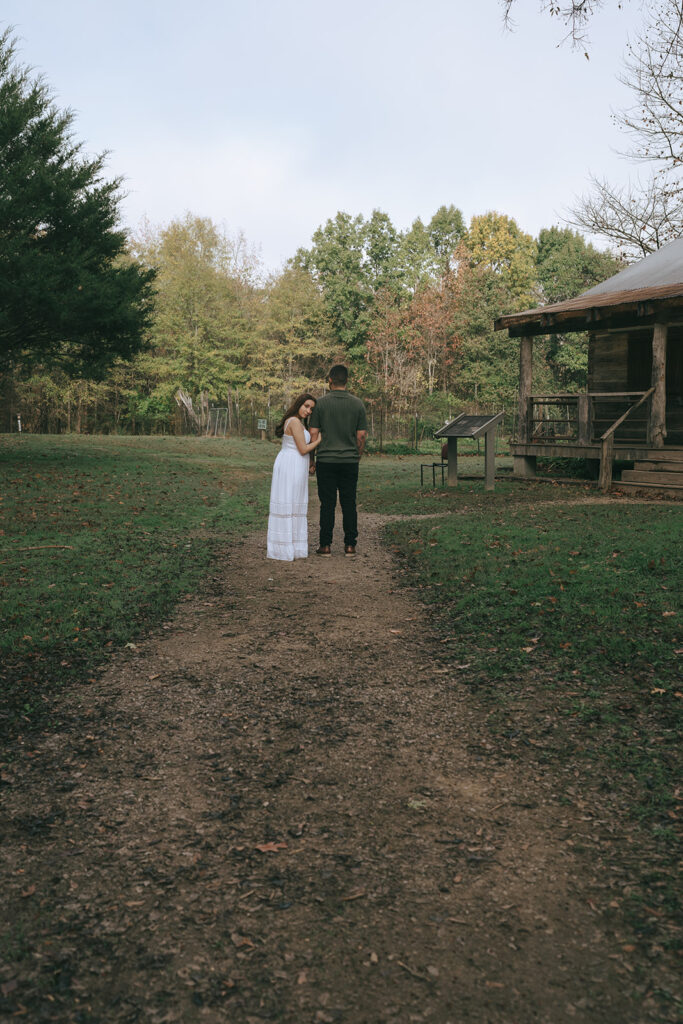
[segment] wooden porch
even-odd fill
[[[659,483],[674,494],[683,491],[683,274],[683,239],[678,239],[574,299],[500,317],[495,323],[496,330],[507,329],[511,339],[518,339],[520,356],[519,397],[516,435],[512,442],[516,476],[533,476],[537,456],[580,458],[597,461],[601,488],[606,491],[611,486],[614,461],[633,462],[635,467],[622,473],[621,487]],[[532,391],[533,339],[540,335],[566,335],[578,332],[588,333],[587,391],[583,394],[537,394]]]
[[[683,445],[662,445],[657,419],[653,414],[653,400],[656,390],[654,386],[645,391],[568,393],[520,396],[520,403],[517,436],[511,444],[515,476],[531,477],[535,475],[537,457],[562,458],[581,458],[599,463],[599,482],[602,490],[610,490],[614,461],[634,462],[634,469],[624,471],[621,481],[634,490],[639,483],[644,489],[656,486],[683,493]]]

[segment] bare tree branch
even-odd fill
[[[604,6],[605,0],[573,0],[569,5],[561,3],[556,0],[542,0],[540,9],[563,22],[569,30],[566,37],[572,41],[572,46],[577,47],[585,43],[586,39],[586,27],[591,18],[597,10]],[[503,21],[505,29],[512,31],[515,27],[512,13],[516,0],[501,0],[503,11]]]
[[[607,239],[627,259],[638,259],[683,233],[683,187],[681,179],[683,160],[683,0],[656,0],[649,7],[644,29],[629,46],[621,80],[633,93],[636,101],[632,107],[615,115],[617,125],[631,137],[631,148],[621,155],[632,161],[648,163],[653,169],[651,177],[644,184],[641,180],[619,187],[594,177],[590,179],[592,192],[580,198],[570,212],[569,223]]]
[[[631,160],[652,162],[668,171],[683,164],[683,3],[679,0],[661,0],[651,10],[645,30],[629,47],[620,81],[631,89],[637,99],[634,107],[615,115],[616,123],[633,138],[633,147],[624,154]]]
[[[607,239],[616,247],[623,258],[632,261],[652,252],[679,235],[683,221],[683,197],[679,188],[667,187],[654,175],[646,185],[640,182],[616,188],[604,180],[591,176],[590,181],[592,191],[580,198],[569,212],[568,224]]]

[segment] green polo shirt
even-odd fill
[[[309,427],[319,429],[322,435],[322,441],[317,450],[317,459],[322,462],[357,462],[359,458],[356,435],[357,431],[367,430],[367,417],[365,407],[360,399],[344,390],[332,390],[317,401],[310,418]]]

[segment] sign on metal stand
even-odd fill
[[[495,437],[497,424],[503,419],[504,412],[489,416],[478,416],[463,414],[458,416],[435,433],[435,438],[446,438],[448,446],[448,470],[447,481],[449,486],[457,486],[457,442],[459,437],[479,439],[483,435],[485,439],[485,489],[493,492],[495,483]]]

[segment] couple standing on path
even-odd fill
[[[308,506],[308,476],[316,473],[320,508],[319,556],[330,557],[338,492],[342,510],[345,556],[355,556],[358,532],[356,502],[359,462],[364,450],[368,422],[362,400],[347,392],[348,370],[343,364],[331,367],[328,379],[330,390],[319,401],[307,393],[300,395],[292,404],[276,428],[276,436],[282,437],[282,447],[275,461],[271,488],[267,546],[267,558],[288,561],[308,556],[307,510]]]

